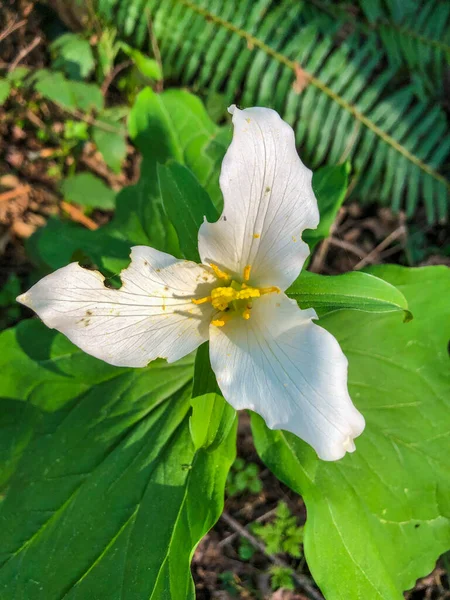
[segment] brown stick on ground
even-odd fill
[[[380,253],[388,247],[392,242],[401,237],[405,237],[407,232],[406,227],[402,224],[390,234],[379,244],[365,257],[359,262],[354,266],[354,270],[358,270],[369,264],[373,263],[378,258]]]
[[[69,216],[72,220],[79,223],[83,225],[90,230],[95,230],[99,228],[98,224],[84,214],[81,210],[74,206],[64,201],[61,201],[61,207]]]
[[[35,48],[41,43],[42,37],[39,35],[32,40],[32,42],[22,49],[18,54],[14,60],[10,65],[7,72],[12,72],[25,57]]]
[[[7,201],[25,195],[29,193],[31,189],[31,185],[24,184],[17,187],[11,190],[6,192],[0,193],[0,202]]]
[[[271,555],[267,554],[265,545],[251,534],[248,530],[226,512],[222,512],[221,519],[235,531],[240,535],[245,538],[257,549],[267,556],[270,561],[279,566],[286,568],[290,568],[288,564],[276,555]],[[307,593],[312,600],[323,600],[323,597],[318,590],[314,588],[310,579],[306,576],[293,571],[292,576],[302,590]]]

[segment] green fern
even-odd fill
[[[355,18],[354,12],[329,0],[307,0],[313,13],[318,11],[349,25],[364,34],[374,32],[378,35],[388,61],[393,67],[405,67],[409,70],[411,79],[415,86],[419,97],[424,98],[429,97],[444,100],[443,86],[438,84],[445,80],[445,70],[450,63],[450,4],[437,0],[431,0],[425,4],[402,2],[391,2],[390,10],[382,10],[381,3],[360,1],[360,6],[367,19]]]
[[[350,157],[357,177],[353,195],[368,202],[372,200],[391,204],[395,210],[405,207],[409,216],[413,214],[420,200],[425,203],[429,222],[446,219],[450,184],[440,172],[450,152],[450,139],[444,112],[437,106],[417,99],[414,85],[400,85],[396,67],[382,68],[377,34],[373,31],[362,44],[360,34],[350,35],[336,46],[334,31],[325,36],[317,19],[304,26],[303,4],[289,1],[253,0],[161,0],[98,0],[100,12],[116,21],[126,35],[133,35],[137,45],[142,45],[146,38],[149,15],[163,57],[165,76],[188,85],[208,95],[222,92],[229,103],[238,101],[242,106],[265,105],[276,109],[294,126],[303,157],[314,168],[325,162],[336,163]],[[296,71],[306,87],[301,93],[293,89]]]

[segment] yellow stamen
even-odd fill
[[[223,271],[216,265],[210,262],[210,266],[214,273],[217,278],[222,279],[228,282],[231,278],[231,276],[227,274],[227,273]]]
[[[236,295],[236,299],[240,300],[244,299],[255,298],[260,297],[260,290],[257,288],[253,288],[249,286],[246,286],[246,287],[239,291]]]
[[[260,288],[259,287],[259,291],[261,295],[263,295],[275,292],[278,293],[280,293],[280,289],[279,288],[275,286],[270,286],[272,287]]]
[[[213,301],[211,296],[207,296],[209,297],[205,297],[198,299],[192,299],[192,302],[197,305],[198,305]]]
[[[250,278],[251,269],[251,265],[246,265],[244,269],[243,276],[244,281],[248,281]]]
[[[213,307],[219,310],[225,310],[228,306],[228,304],[237,298],[238,293],[234,288],[230,287],[219,287],[212,290],[211,295],[211,300]]]
[[[250,319],[251,313],[249,308],[246,308],[242,314],[242,317],[246,320]]]

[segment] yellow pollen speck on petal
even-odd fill
[[[221,319],[216,319],[211,321],[211,324],[217,327],[223,327],[225,324],[225,320]]]
[[[253,236],[254,239],[258,239],[260,238],[260,234],[256,233],[254,233]]]
[[[223,280],[228,281],[231,279],[230,275],[223,271],[216,265],[212,263],[209,264],[211,265],[209,265],[213,271],[216,277]]]
[[[251,265],[246,265],[244,269],[243,276],[244,281],[248,281],[250,278],[251,269]]]
[[[242,313],[242,317],[246,320],[249,320],[251,315],[250,311],[251,310],[247,309]]]
[[[251,121],[251,119],[249,118],[247,118],[245,119],[247,123],[250,123]]]
[[[259,291],[261,295],[263,295],[271,293],[280,293],[280,289],[279,288],[275,286],[270,286],[272,287],[260,288]]]
[[[197,305],[203,304],[209,302],[213,301],[212,300],[211,296],[207,296],[209,297],[206,297],[198,299],[192,299],[192,302]]]

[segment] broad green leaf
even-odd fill
[[[219,215],[208,194],[198,182],[190,170],[177,162],[170,162],[166,165],[158,165],[158,176],[161,195],[166,213],[177,231],[181,251],[186,259],[200,263],[200,257],[198,251],[198,231],[205,218],[210,222],[216,221]]]
[[[231,124],[223,128],[215,125],[207,113],[200,99],[186,91],[173,89],[167,91],[159,95],[148,88],[139,95],[135,107],[139,107],[140,119],[145,120],[148,124],[139,128],[146,131],[146,135],[136,136],[136,143],[143,154],[149,156],[155,151],[153,131],[157,132],[162,128],[169,129],[171,133],[164,143],[169,147],[174,159],[190,168],[200,183],[207,191],[216,207],[220,210],[223,202],[219,184],[219,176],[221,163],[227,147],[231,140]],[[130,132],[133,132],[135,124],[134,120],[130,120]]]
[[[192,396],[194,399],[205,394],[220,394],[220,390],[217,383],[215,375],[211,367],[209,353],[209,342],[204,342],[198,349],[196,355],[194,373],[194,378]]]
[[[210,393],[192,399],[193,412],[190,421],[190,429],[192,439],[196,448],[205,448],[214,449],[225,441],[228,437],[231,429],[234,425],[237,415],[235,409],[229,404],[224,399],[220,394]]]
[[[65,199],[83,206],[108,210],[114,209],[115,205],[115,192],[111,189],[99,178],[88,172],[73,175],[64,180],[61,185],[61,189]]]
[[[29,600],[81,600],[99,598],[122,600],[142,598],[194,600],[194,589],[189,568],[190,558],[197,543],[219,516],[222,509],[225,479],[235,455],[236,427],[232,413],[228,419],[224,408],[221,418],[209,427],[205,441],[208,447],[195,448],[190,435],[190,392],[192,373],[192,357],[171,365],[157,360],[147,368],[134,370],[115,368],[84,354],[59,334],[49,330],[37,321],[28,321],[0,335],[0,394],[2,398],[0,446],[2,491],[5,497],[0,506],[1,547],[0,556],[0,584],[2,600],[22,598]],[[222,441],[219,446],[216,442],[214,428]]]
[[[93,140],[106,163],[114,172],[119,173],[121,169],[123,161],[126,155],[126,134],[121,124],[109,118],[100,115],[96,122],[99,124],[93,127]]]
[[[67,33],[58,37],[50,46],[50,50],[54,56],[53,67],[64,71],[70,79],[77,80],[82,80],[87,78],[94,68],[95,64],[93,53],[89,42],[77,34]]]
[[[329,236],[331,227],[335,220],[339,210],[343,203],[347,192],[348,184],[348,176],[350,169],[349,163],[345,163],[335,166],[327,166],[317,170],[313,174],[312,186],[317,199],[320,215],[320,221],[318,227],[314,230],[307,230],[302,237],[305,242],[310,246],[311,252],[316,244]]]
[[[103,105],[103,97],[99,87],[93,84],[67,80],[62,73],[41,69],[34,74],[32,79],[35,88],[41,95],[64,108],[70,111],[77,109],[87,112],[93,109],[98,111],[102,109]]]
[[[11,88],[9,81],[5,79],[0,79],[0,105],[4,104],[9,96]]]
[[[122,42],[120,45],[121,49],[130,57],[141,74],[150,79],[160,81],[163,77],[163,75],[160,67],[157,61],[147,56],[137,49],[133,48],[127,44]]]
[[[366,429],[356,441],[356,452],[335,463],[320,462],[311,448],[290,433],[268,430],[260,418],[253,417],[253,430],[256,447],[263,460],[278,477],[304,498],[308,514],[305,531],[305,554],[313,576],[328,600],[347,600],[351,598],[368,598],[375,600],[401,600],[403,590],[413,587],[416,579],[430,572],[440,554],[450,549],[450,472],[448,468],[448,433],[450,429],[450,387],[448,345],[450,326],[448,315],[448,299],[450,295],[450,270],[444,266],[413,269],[394,266],[373,268],[372,273],[399,288],[409,303],[414,319],[405,325],[396,314],[375,314],[338,311],[320,320],[320,324],[335,335],[349,360],[349,390],[353,400],[366,419]]]
[[[16,86],[20,85],[23,79],[30,73],[30,68],[22,66],[18,66],[10,72],[7,73],[6,77],[9,82]]]
[[[329,312],[342,309],[350,309],[378,313],[404,311],[405,320],[410,320],[412,316],[408,309],[408,304],[403,294],[394,286],[380,278],[370,274],[361,272],[351,272],[336,276],[326,276],[304,271],[286,292],[289,297],[295,299],[301,308],[307,308],[312,307],[317,309],[319,315]]]

